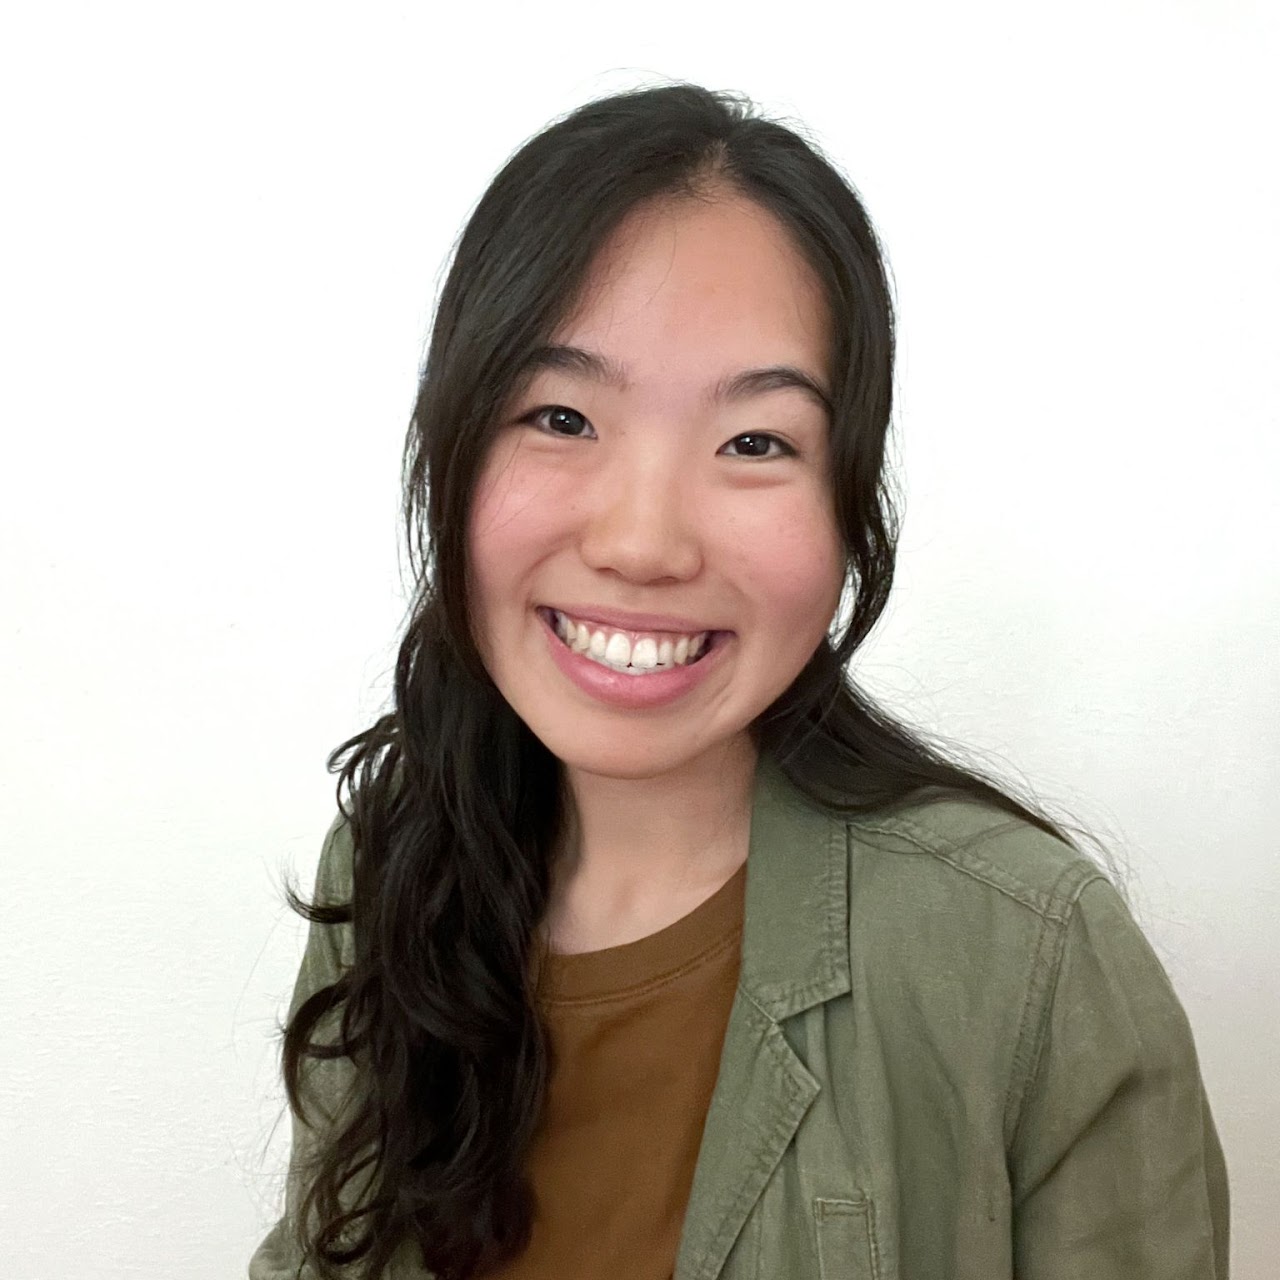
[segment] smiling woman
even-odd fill
[[[531,139],[496,176],[466,228],[443,291],[406,447],[405,514],[418,579],[389,714],[332,753],[341,809],[323,845],[308,942],[283,1045],[295,1136],[285,1213],[249,1264],[253,1280],[293,1277],[861,1277],[962,1280],[1047,1276],[1100,1280],[1226,1275],[1226,1176],[1187,1021],[1162,969],[1106,876],[1049,817],[900,725],[856,686],[846,666],[883,611],[893,578],[896,530],[884,466],[893,373],[893,316],[881,253],[858,196],[817,149],[733,96],[677,84],[592,102]]]

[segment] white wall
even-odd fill
[[[1132,868],[1134,898],[1189,1008],[1233,1176],[1235,1277],[1267,1276],[1280,1243],[1276,838],[1280,815],[1277,517],[1277,27],[1262,5],[1216,0],[739,5],[461,7],[442,16],[426,4],[120,4],[15,4],[0,31],[2,158],[0,572],[3,576],[0,957],[4,1031],[0,1205],[10,1280],[237,1276],[272,1215],[285,1148],[273,1026],[300,956],[302,926],[279,905],[278,876],[292,866],[307,884],[334,801],[323,757],[382,707],[401,614],[396,542],[399,450],[441,264],[472,203],[506,155],[553,116],[589,98],[663,75],[736,89],[806,123],[854,178],[887,242],[900,294],[903,348],[899,426],[908,500],[897,598],[860,669],[904,714],[973,746],[1107,835]]]

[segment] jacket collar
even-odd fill
[[[705,1122],[674,1272],[674,1280],[717,1280],[734,1241],[822,1086],[790,1044],[779,1022],[851,990],[848,930],[848,863],[844,824],[817,808],[794,787],[776,765],[762,757],[757,764],[747,871],[739,985],[724,1038],[716,1086]]]
[[[843,822],[818,808],[790,782],[777,764],[762,754],[757,765],[747,872],[740,983],[770,1017],[778,1021],[850,991],[848,873],[847,836]]]

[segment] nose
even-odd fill
[[[682,481],[679,460],[656,456],[657,451],[642,460],[629,451],[594,476],[582,497],[585,516],[580,533],[580,553],[587,566],[603,572],[612,572],[631,582],[685,581],[695,577],[702,567],[703,549],[695,512],[689,507],[687,487]]]

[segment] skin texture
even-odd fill
[[[563,762],[570,800],[550,915],[560,951],[619,944],[669,924],[724,882],[746,857],[755,755],[747,727],[794,679],[827,631],[839,600],[845,562],[831,496],[828,414],[819,401],[797,388],[773,389],[733,403],[710,403],[708,392],[723,377],[750,368],[789,363],[829,388],[827,310],[816,278],[773,215],[736,194],[721,192],[710,200],[667,202],[633,211],[598,255],[579,304],[552,341],[592,350],[626,367],[625,391],[563,370],[542,370],[503,416],[478,483],[468,535],[473,617],[478,645],[495,684],[536,736]],[[612,708],[579,689],[553,663],[536,606],[568,603],[676,614],[733,633],[709,678],[673,704],[640,710]],[[767,446],[740,439],[753,432],[777,438]],[[549,405],[560,411],[519,421]]]

